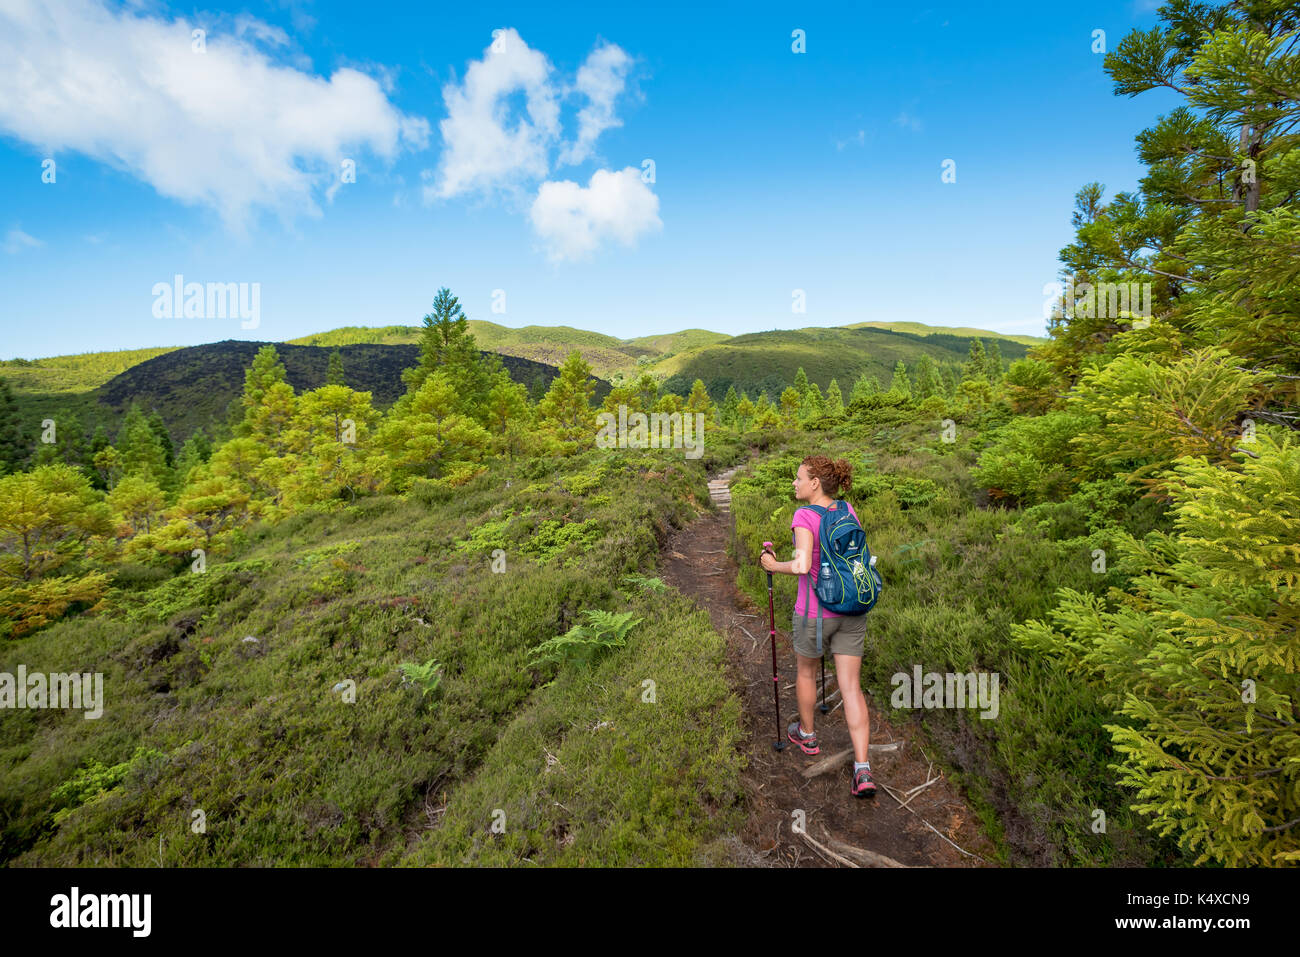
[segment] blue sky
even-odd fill
[[[1172,93],[1117,98],[1092,44],[1099,28],[1110,50],[1132,29],[1155,26],[1154,4],[1129,0],[1058,9],[1041,3],[815,6],[809,5],[412,5],[289,2],[210,8],[72,0],[2,0],[0,7],[0,279],[5,307],[3,358],[241,339],[284,340],[344,325],[418,324],[440,285],[452,288],[469,317],[515,326],[567,324],[625,338],[697,326],[727,333],[877,321],[915,321],[1043,336],[1043,285],[1055,280],[1076,189],[1097,179],[1112,193],[1137,186],[1133,136],[1177,103]],[[257,328],[223,316],[159,315],[157,286],[181,274],[186,282],[259,284]],[[792,52],[793,30],[804,30],[806,53]],[[54,183],[42,182],[43,160],[54,159]],[[345,160],[355,163],[355,182],[340,182]],[[940,180],[947,159],[955,162],[956,182]],[[804,292],[805,313],[792,311],[796,289]]]

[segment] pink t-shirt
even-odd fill
[[[820,546],[819,537],[821,514],[815,509],[801,505],[796,509],[792,522],[792,539],[796,528],[802,527],[811,530],[813,540],[812,563],[810,567],[815,574],[820,565]],[[798,587],[795,611],[796,616],[803,616],[809,599],[805,596],[811,595],[811,604],[807,612],[810,617],[817,617],[818,605],[814,586],[816,581],[810,582],[806,574],[797,577]],[[822,618],[839,617],[843,616],[828,609],[823,609]],[[858,518],[851,504],[845,502],[854,519]],[[838,504],[834,504],[828,508],[833,512],[838,508]]]

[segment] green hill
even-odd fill
[[[938,334],[967,338],[996,339],[1013,341],[1027,346],[1031,346],[1049,341],[1046,337],[1039,337],[998,333],[972,327],[948,327],[930,326],[917,322],[865,322],[845,326],[852,329],[865,328],[876,328],[911,333],[924,336]]]
[[[960,364],[968,358],[971,337],[935,332],[925,335],[874,327],[817,327],[794,330],[777,330],[733,337],[717,344],[688,350],[654,364],[655,371],[666,375],[665,388],[684,393],[698,377],[715,398],[720,398],[732,384],[741,391],[766,391],[774,400],[802,367],[809,379],[824,389],[834,377],[845,394],[861,374],[875,375],[882,385],[888,388],[895,364],[901,359],[910,369],[922,353],[930,355],[939,364]],[[1023,357],[1029,346],[995,335],[1005,361]]]
[[[115,435],[119,419],[135,401],[146,411],[157,410],[175,441],[182,442],[198,428],[220,431],[229,407],[242,392],[245,372],[259,348],[267,343],[230,340],[217,343],[163,350],[139,350],[151,354],[89,390],[75,390],[68,382],[63,390],[35,391],[18,387],[14,391],[20,414],[29,425],[50,417],[57,421],[74,413],[87,433],[100,423]],[[401,371],[418,364],[420,353],[416,344],[360,343],[337,345],[344,364],[346,385],[372,393],[377,409],[389,407],[405,390]],[[275,343],[289,382],[299,393],[325,385],[331,347]],[[546,388],[559,372],[557,366],[505,354],[501,361],[514,380],[530,387]],[[29,381],[54,384],[65,383],[54,374],[66,376],[66,370],[79,367],[74,363],[41,368],[45,378],[30,377]],[[611,387],[605,380],[594,378],[596,398],[603,399]],[[87,362],[84,366],[101,372],[103,363]]]

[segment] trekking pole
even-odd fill
[[[770,637],[772,656],[774,700],[774,706],[776,718],[776,737],[774,743],[774,749],[779,751],[785,747],[785,741],[781,733],[781,723],[779,707],[779,678],[777,668],[775,641],[776,633],[775,626],[772,572],[767,571],[767,582],[769,598],[769,609]],[[764,552],[771,553],[775,559],[772,542],[763,542]]]

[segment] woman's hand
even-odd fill
[[[776,560],[774,555],[769,551],[764,551],[760,558],[760,563],[764,570],[770,572],[776,572],[780,563]]]

